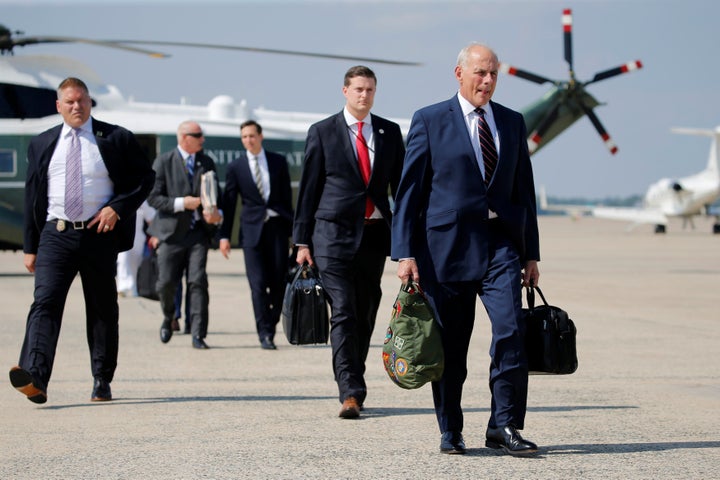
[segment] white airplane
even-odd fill
[[[720,125],[713,130],[684,128],[675,128],[671,130],[676,133],[709,136],[712,140],[707,165],[704,170],[693,175],[678,179],[663,178],[650,186],[646,192],[642,208],[611,207],[598,207],[591,210],[592,214],[597,217],[634,222],[632,226],[643,223],[655,224],[655,233],[665,233],[669,217],[679,217],[683,219],[683,226],[689,225],[694,229],[693,217],[700,215],[714,216],[713,233],[720,234],[720,211],[712,211],[711,205],[720,198],[720,169],[718,163],[720,143]]]

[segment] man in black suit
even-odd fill
[[[392,235],[392,259],[399,260],[398,277],[405,283],[411,277],[422,285],[437,313],[445,351],[445,368],[442,379],[432,384],[437,421],[441,432],[440,452],[461,455],[467,451],[462,434],[464,420],[461,405],[462,392],[467,373],[467,355],[475,319],[476,299],[480,297],[490,320],[492,332],[489,384],[491,395],[490,417],[486,433],[486,446],[515,455],[533,454],[538,446],[522,438],[518,431],[523,429],[527,402],[528,366],[524,348],[525,323],[521,303],[522,286],[538,285],[539,238],[532,167],[528,150],[526,129],[522,115],[491,100],[496,86],[499,64],[496,54],[486,46],[474,43],[461,50],[454,71],[460,89],[450,99],[418,110],[413,117],[407,139],[407,150],[402,177],[396,198]]]
[[[373,71],[363,65],[349,68],[345,75],[343,88],[346,104],[342,111],[311,126],[307,135],[304,164],[294,224],[293,239],[298,248],[297,263],[317,264],[331,304],[331,341],[333,353],[333,368],[342,405],[339,417],[344,418],[358,418],[367,394],[364,376],[366,359],[382,292],[380,282],[390,245],[391,210],[388,195],[390,189],[394,193],[399,180],[405,150],[400,128],[397,124],[369,113],[373,104],[377,81]]]
[[[133,247],[136,212],[152,187],[154,175],[149,162],[132,133],[121,127],[101,122],[91,117],[92,101],[85,83],[79,79],[71,77],[62,81],[58,88],[57,109],[63,119],[63,123],[34,137],[29,144],[25,199],[24,264],[35,277],[34,301],[29,312],[19,363],[9,373],[11,384],[35,403],[45,403],[67,294],[76,275],[80,273],[86,307],[86,326],[94,382],[91,401],[107,401],[112,399],[110,385],[117,365],[118,347],[118,308],[115,278],[117,254]]]
[[[175,317],[175,295],[185,267],[187,270],[187,284],[191,319],[186,318],[191,324],[192,346],[197,349],[209,349],[204,340],[207,334],[209,297],[206,267],[208,250],[222,218],[221,210],[216,206],[205,210],[201,202],[201,182],[203,173],[216,171],[215,162],[202,152],[204,134],[199,124],[192,121],[185,121],[180,124],[177,130],[178,147],[162,154],[154,161],[153,168],[156,173],[155,183],[148,198],[148,203],[158,211],[149,229],[152,236],[157,237],[160,243],[157,248],[158,268],[157,289],[163,314],[163,319],[160,330],[161,342],[168,343],[172,336],[172,321]],[[215,176],[215,187],[219,197],[219,183]]]
[[[225,258],[229,258],[231,236],[238,195],[242,201],[240,220],[240,243],[243,249],[247,278],[250,286],[257,331],[262,349],[275,350],[274,338],[280,317],[286,281],[289,244],[293,218],[291,185],[287,161],[282,155],[264,150],[262,143],[262,127],[252,119],[240,125],[242,143],[248,152],[242,154],[227,166],[224,197],[223,201],[225,220],[221,228],[220,249]]]

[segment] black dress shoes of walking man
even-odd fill
[[[466,448],[462,434],[459,432],[451,431],[447,431],[442,434],[440,448],[440,452],[448,454],[466,454]]]
[[[536,453],[538,449],[537,445],[532,442],[523,439],[515,427],[511,425],[506,425],[508,426],[495,428],[488,427],[486,434],[486,447],[494,449],[502,449],[507,453],[514,456],[525,455]]]
[[[162,343],[168,343],[172,337],[173,333],[173,331],[170,324],[167,324],[163,323],[160,330],[160,338]]]
[[[94,385],[91,397],[91,402],[99,402],[108,401],[112,400],[111,388],[109,382],[106,381],[100,378],[96,378],[94,381]]]
[[[274,350],[276,349],[276,345],[274,343],[272,338],[268,336],[261,338],[261,348],[263,349],[270,350]]]
[[[203,338],[193,336],[192,343],[193,348],[198,349],[208,349],[210,348],[205,342]]]
[[[44,389],[38,387],[36,382],[31,374],[27,371],[18,366],[11,367],[9,374],[9,378],[12,386],[21,393],[25,395],[31,402],[39,404],[45,403],[47,400],[47,395]]]

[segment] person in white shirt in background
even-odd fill
[[[116,279],[118,295],[121,297],[134,297],[138,296],[137,284],[136,282],[138,269],[142,260],[147,238],[144,227],[145,222],[151,223],[154,217],[156,212],[145,200],[137,212],[135,234],[133,248],[118,254]]]

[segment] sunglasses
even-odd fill
[[[190,136],[196,138],[200,138],[204,136],[203,132],[194,132],[190,133],[185,133],[186,136]]]

